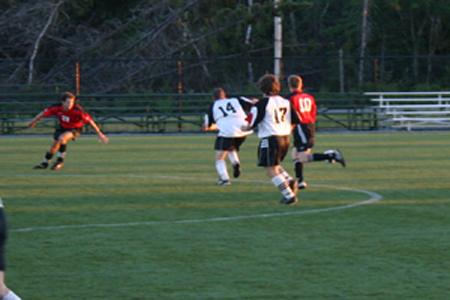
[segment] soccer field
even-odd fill
[[[99,144],[95,136],[82,136],[70,142],[64,168],[59,171],[31,169],[40,162],[51,142],[51,137],[0,137],[0,189],[9,223],[6,282],[23,300],[97,299],[102,300],[176,299],[183,300],[216,299],[368,299],[372,300],[413,299],[450,299],[450,132],[340,133],[318,133],[314,153],[336,148],[342,150],[348,167],[322,162],[309,163],[304,167],[308,188],[298,193],[299,203],[292,206],[279,206],[281,195],[266,176],[263,169],[256,167],[257,136],[250,136],[241,148],[242,175],[229,186],[216,186],[217,176],[214,164],[213,135],[162,135],[110,136],[110,144]],[[293,163],[288,157],[282,165],[293,175]]]

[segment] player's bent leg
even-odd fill
[[[225,160],[226,156],[227,158],[228,151],[221,150],[217,150],[215,155],[216,161],[219,160]]]
[[[309,148],[305,151],[299,152],[298,155],[298,161],[295,166],[298,183],[297,187],[298,187],[299,191],[300,189],[304,189],[308,186],[304,179],[303,172],[303,168],[305,163],[308,163],[312,161],[312,159],[311,148]]]
[[[33,167],[33,169],[46,169],[50,163],[52,158],[53,158],[54,153],[56,152],[59,147],[59,142],[55,140],[53,140],[53,141],[48,151],[47,151],[45,155],[42,163]]]
[[[67,145],[61,143],[57,154],[58,157],[56,161],[52,167],[50,168],[53,170],[58,170],[62,168],[64,164],[64,158],[66,153]]]
[[[53,141],[48,152],[49,153],[53,155],[54,154],[57,152],[60,146],[60,144],[59,140],[53,140]]]
[[[233,174],[234,178],[236,178],[240,176],[241,170],[240,160],[238,154],[239,153],[235,150],[233,150],[228,152],[228,157],[233,167]]]
[[[56,171],[62,168],[64,164],[64,159],[66,154],[67,146],[68,141],[76,137],[75,136],[71,131],[67,131],[63,133],[58,137],[58,142],[59,146],[57,150],[57,155],[58,157],[51,169]]]
[[[283,176],[288,183],[294,194],[297,194],[298,188],[298,183],[297,179],[295,179],[280,165],[278,166],[279,174],[281,174]]]
[[[58,141],[61,144],[67,144],[68,142],[69,141],[75,138],[75,135],[70,131],[66,131],[59,136]]]
[[[233,174],[234,178],[238,178],[240,176],[241,172],[241,167],[240,163],[235,163],[237,164],[233,164]]]
[[[295,146],[292,150],[292,156],[294,163],[294,167],[296,178],[296,186],[297,190],[301,189],[305,189],[307,186],[306,181],[305,183],[304,178],[303,171],[304,163],[309,162],[311,161],[310,156],[311,158],[311,150],[310,148],[305,151],[299,152],[297,148]]]
[[[280,202],[280,204],[294,204],[298,201],[295,194],[292,190],[285,178],[284,176],[279,173],[279,166],[269,166],[265,167],[266,174],[270,177],[272,182],[279,190],[282,194],[283,198]]]
[[[308,163],[312,161],[311,149],[307,149],[306,151],[299,152],[298,155],[299,160],[303,163]]]

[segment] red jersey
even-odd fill
[[[55,104],[45,109],[44,113],[44,117],[56,116],[59,120],[60,124],[63,128],[72,129],[81,128],[85,124],[91,122],[92,118],[80,105],[76,104],[69,111],[65,111],[62,104]]]
[[[302,90],[299,89],[291,91],[293,92],[287,96],[287,97],[296,111],[298,112],[301,117],[301,124],[311,123],[315,123],[316,119],[317,109],[316,102],[313,96],[305,93],[304,94]]]

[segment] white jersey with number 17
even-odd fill
[[[290,135],[291,131],[291,125],[299,123],[299,119],[297,114],[293,109],[289,101],[280,96],[277,95],[273,96],[267,96],[259,101],[251,108],[250,115],[250,126],[253,127],[258,126],[258,138],[265,138],[271,136],[283,136]]]

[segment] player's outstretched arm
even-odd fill
[[[33,120],[28,123],[28,125],[32,128],[34,128],[38,121],[44,117],[44,111],[42,111],[42,112],[35,116]]]
[[[89,123],[91,126],[96,132],[98,136],[99,140],[99,142],[107,143],[109,142],[109,138],[104,135],[101,131],[97,124],[92,120]]]

